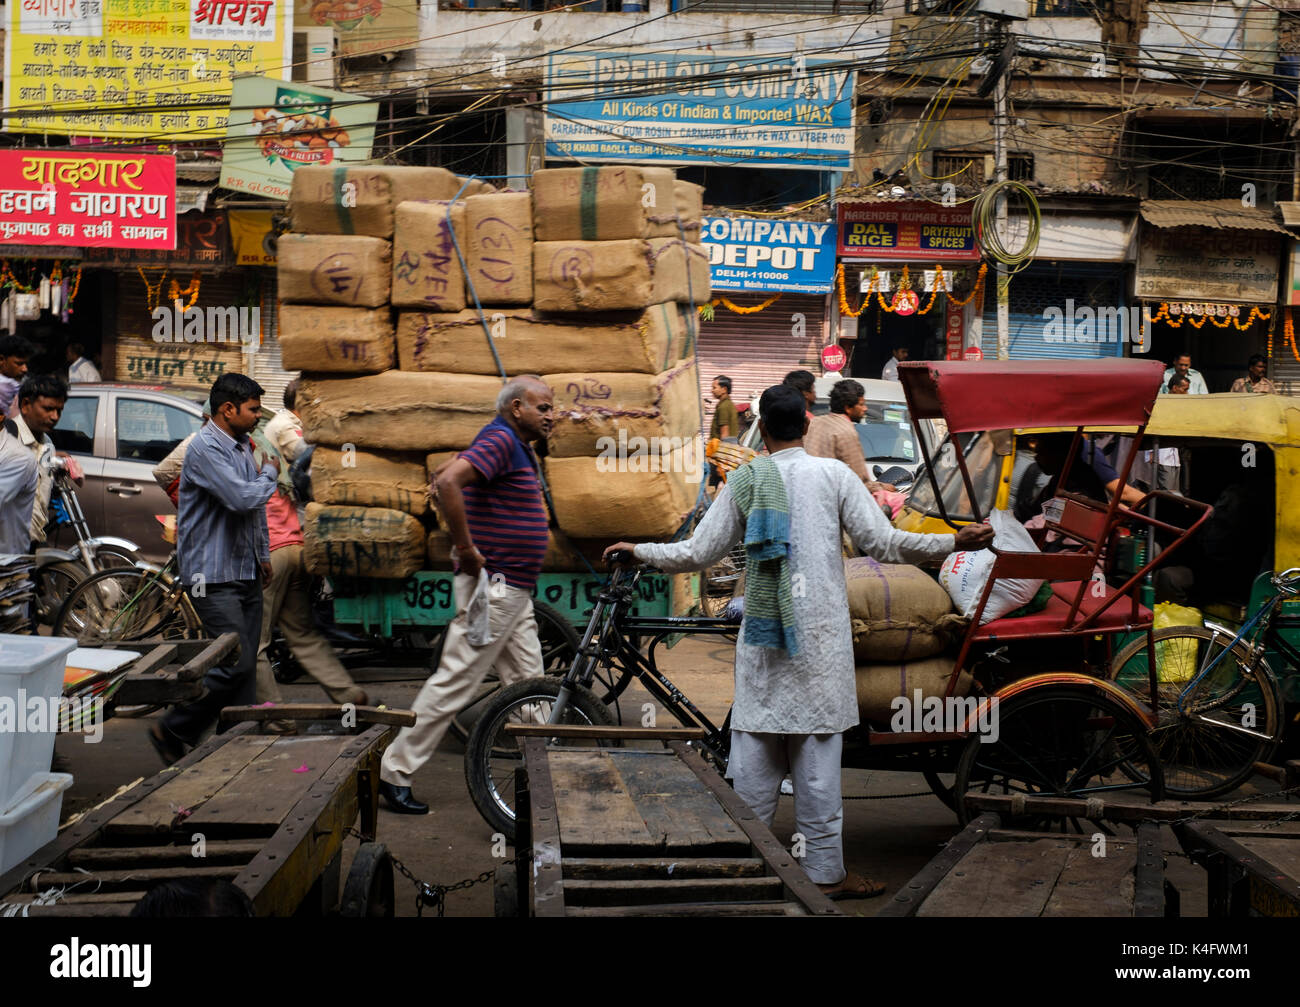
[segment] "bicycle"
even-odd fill
[[[1282,736],[1284,704],[1278,681],[1265,656],[1276,613],[1284,599],[1300,594],[1300,567],[1270,577],[1275,593],[1236,632],[1217,624],[1165,628],[1131,642],[1112,662],[1110,679],[1136,693],[1157,712],[1158,721],[1151,736],[1165,770],[1167,792],[1173,797],[1208,799],[1228,794],[1252,776],[1256,762],[1267,762]]]
[[[564,677],[537,676],[504,688],[486,703],[469,736],[465,761],[466,784],[477,808],[491,827],[513,841],[515,833],[513,776],[522,766],[522,754],[516,739],[504,731],[508,723],[611,725],[614,721],[609,709],[635,680],[683,726],[703,728],[705,738],[692,742],[717,768],[725,767],[729,748],[729,718],[717,727],[658,667],[654,651],[669,637],[684,634],[736,637],[739,622],[713,618],[681,617],[644,618],[631,615],[646,567],[629,568],[633,557],[615,553],[610,559],[612,571],[598,598],[572,663]],[[604,696],[592,688],[598,684]]]

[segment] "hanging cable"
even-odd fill
[[[1021,182],[1006,180],[988,186],[972,203],[972,223],[979,246],[989,258],[1004,266],[1013,274],[1022,270],[1033,260],[1039,243],[1041,228],[1041,210],[1033,192]],[[1026,215],[1028,222],[1028,232],[1020,249],[1014,252],[1008,252],[996,227],[996,208],[999,197],[1009,199],[1014,192],[1022,195],[1026,202]]]

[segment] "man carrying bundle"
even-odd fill
[[[438,506],[450,532],[458,564],[454,584],[458,612],[446,630],[440,663],[412,704],[418,723],[401,731],[382,759],[380,791],[391,808],[401,814],[426,814],[429,807],[412,796],[411,779],[437,747],[453,717],[473,698],[489,669],[496,668],[502,687],[544,672],[531,596],[548,547],[548,516],[530,443],[547,437],[552,423],[552,390],[537,376],[522,376],[507,383],[497,398],[497,416],[479,432],[471,446],[437,472],[433,487]]]
[[[841,547],[841,528],[864,554],[883,562],[937,562],[956,549],[980,549],[992,542],[992,530],[986,525],[966,525],[956,536],[906,533],[892,528],[855,472],[836,460],[809,456],[802,443],[808,426],[805,398],[798,389],[785,385],[766,389],[759,404],[760,432],[769,454],[735,470],[689,540],[666,544],[615,544],[605,553],[627,549],[639,559],[669,573],[705,569],[743,540],[748,556],[744,620],[737,644],[729,774],[738,794],[770,826],[774,818],[782,779],[788,772],[793,779],[796,828],[806,839],[805,872],[832,898],[881,895],[885,887],[845,871],[842,843],[841,758],[843,732],[858,723],[851,628]]]

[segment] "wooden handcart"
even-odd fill
[[[997,812],[981,813],[876,914],[883,917],[1158,917],[1177,914],[1177,896],[1167,888],[1158,825],[1140,824],[1134,837],[1106,836],[1099,842],[1093,835],[1018,829],[1005,824]]]
[[[31,916],[126,916],[154,883],[176,879],[227,879],[243,890],[259,916],[318,915],[339,909],[344,915],[393,915],[393,869],[385,849],[375,841],[380,758],[399,727],[415,723],[411,712],[355,708],[355,720],[339,706],[287,705],[272,707],[231,707],[222,716],[239,723],[197,747],[182,760],[99,807],[0,878],[0,906]],[[344,840],[357,818],[363,840],[340,898],[341,854]],[[302,734],[286,736],[266,731],[265,721],[298,720]]]
[[[1292,813],[1269,820],[1239,821],[1204,820],[1175,824],[1174,833],[1191,860],[1204,868],[1208,875],[1208,915],[1212,918],[1256,916],[1269,917],[1300,917],[1300,823]]]
[[[796,860],[687,741],[703,736],[697,729],[618,728],[552,725],[513,725],[507,730],[520,735],[524,769],[516,778],[520,857],[514,867],[498,870],[497,914],[536,917],[614,916],[839,916],[839,910],[808,878]],[[661,740],[663,751],[616,747],[564,747],[599,740],[618,742]]]

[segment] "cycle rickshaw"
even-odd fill
[[[882,723],[864,723],[845,736],[845,767],[922,771],[936,793],[966,818],[957,796],[971,789],[1054,796],[1094,796],[1139,788],[1154,802],[1163,796],[1163,772],[1149,733],[1160,716],[1131,691],[1106,678],[1120,634],[1142,633],[1152,649],[1153,613],[1139,602],[1137,589],[1152,568],[1171,557],[1211,514],[1210,506],[1160,491],[1147,494],[1131,510],[1059,488],[1045,506],[1045,526],[1035,533],[1040,545],[1051,534],[1056,552],[996,552],[990,576],[956,651],[941,701],[965,717],[951,730],[897,731]],[[504,832],[513,824],[509,784],[519,754],[504,725],[511,722],[607,723],[612,717],[607,705],[636,679],[685,726],[706,729],[701,747],[719,763],[726,758],[726,730],[710,723],[655,665],[654,648],[673,634],[736,632],[720,619],[633,619],[626,611],[641,570],[615,571],[600,596],[574,662],[564,680],[522,682],[499,695],[483,712],[470,738],[466,767],[472,797],[491,824]],[[983,515],[962,452],[964,433],[1049,426],[1075,429],[1057,486],[1069,485],[1070,468],[1080,463],[1085,428],[1135,427],[1133,443],[1119,469],[1126,480],[1161,383],[1164,366],[1155,361],[1111,360],[1074,364],[1067,372],[1051,361],[981,362],[917,362],[899,366],[912,420],[943,420],[974,519]],[[980,622],[994,586],[1002,579],[1039,579],[1051,587],[1045,607],[1031,614]],[[1153,526],[1167,538],[1163,553],[1128,573],[1116,572],[1117,540]],[[1159,700],[1153,656],[1149,694]],[[935,462],[923,444],[931,481]],[[992,718],[997,732],[979,729]],[[1149,513],[1159,500],[1162,518]]]

